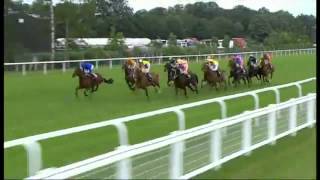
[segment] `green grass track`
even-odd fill
[[[307,128],[298,132],[296,136],[292,137],[290,136],[278,140],[275,146],[266,145],[252,152],[250,156],[241,156],[222,165],[218,171],[212,170],[195,177],[192,179],[316,179],[316,128],[311,129]]]
[[[120,67],[115,65],[113,69],[101,66],[96,71],[108,78],[112,77],[115,83],[111,85],[103,84],[96,93],[89,97],[84,97],[81,92],[79,98],[75,97],[74,90],[79,80],[71,78],[72,70],[63,73],[59,70],[49,71],[47,75],[43,75],[42,72],[28,72],[26,76],[16,72],[5,72],[4,79],[4,111],[5,141],[48,132],[106,120],[188,103],[267,87],[254,80],[253,85],[249,88],[243,85],[237,88],[229,87],[227,91],[216,91],[207,87],[200,89],[199,94],[189,92],[189,98],[185,98],[182,93],[175,97],[174,88],[166,86],[167,77],[162,66],[154,65],[150,70],[160,74],[161,88],[161,93],[157,94],[151,87],[149,91],[150,101],[146,99],[143,91],[131,92],[124,81],[124,75]],[[102,127],[94,130],[51,139],[40,142],[42,146],[43,162],[44,168],[61,166],[111,151],[118,146],[117,130],[113,127]],[[305,79],[316,76],[316,55],[301,55],[299,56],[284,56],[274,57],[273,62],[276,68],[271,86],[282,84]],[[131,144],[137,143],[163,136],[178,129],[175,113],[167,113],[162,115],[155,116],[127,123],[129,135]],[[16,147],[4,150],[5,161],[4,168],[6,178],[22,178],[27,176],[27,158],[23,147]],[[198,126],[220,117],[220,112],[218,104],[214,103],[185,110],[187,128]],[[234,115],[253,108],[254,103],[252,97],[248,96],[226,101],[228,108],[228,116]],[[280,90],[282,102],[299,95],[295,86]],[[274,92],[259,93],[261,107],[275,102]],[[303,95],[316,91],[316,83],[315,81],[303,84]],[[199,78],[202,79],[200,64],[190,63],[190,69],[198,74]],[[222,61],[220,66],[227,71],[226,62]]]

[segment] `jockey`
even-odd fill
[[[190,78],[191,77],[188,72],[188,64],[187,60],[183,59],[177,59],[176,63],[178,68],[179,69],[181,74],[184,74],[188,77],[186,78]]]
[[[241,55],[238,55],[234,56],[234,61],[236,65],[236,66],[241,68],[242,72],[245,72],[243,65],[244,63],[243,59]]]
[[[94,72],[93,74],[94,66],[94,65],[90,63],[86,62],[82,62],[80,65],[80,68],[85,74],[86,75],[90,74],[91,75],[96,78],[97,76]]]
[[[254,67],[255,69],[257,66],[257,59],[252,55],[250,55],[248,61],[247,65],[250,66],[250,65]]]
[[[262,68],[263,64],[262,64],[263,62],[266,66],[268,64],[272,70],[272,59],[270,55],[271,54],[265,53],[264,53],[262,58],[260,60],[260,64]]]
[[[177,60],[173,58],[170,58],[170,59],[169,63],[171,68],[175,68],[177,63]]]
[[[210,70],[214,71],[212,72],[217,72],[217,75],[220,76],[219,66],[219,62],[216,60],[209,58],[211,59],[207,59]]]
[[[144,73],[149,81],[152,82],[152,77],[149,71],[150,71],[151,65],[149,61],[145,60],[139,59],[139,67],[140,67],[142,72]]]

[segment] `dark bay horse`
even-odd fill
[[[149,98],[147,86],[151,86],[155,87],[156,91],[160,90],[156,88],[160,88],[160,78],[159,74],[151,72],[152,80],[152,82],[148,80],[148,79],[145,74],[144,74],[140,68],[136,67],[134,70],[135,85],[135,89],[141,89],[145,90],[145,93],[148,98]]]
[[[251,79],[254,77],[256,77],[258,81],[259,80],[262,78],[260,78],[261,76],[261,70],[259,66],[258,67],[258,63],[256,64],[254,64],[249,61],[248,61],[247,65],[248,69],[248,74],[250,81],[252,81]]]
[[[167,83],[168,86],[171,86],[170,82],[173,82],[176,75],[176,72],[173,66],[172,67],[170,62],[167,62],[164,67],[164,72],[168,72],[168,76]]]
[[[84,95],[87,96],[89,95],[86,92],[91,89],[91,93],[92,93],[98,90],[99,85],[103,82],[108,83],[106,84],[111,84],[113,83],[113,79],[108,79],[108,80],[102,77],[100,74],[96,73],[94,73],[98,76],[96,78],[91,76],[85,75],[85,74],[79,67],[74,70],[72,77],[78,76],[79,78],[79,84],[76,88],[75,91],[75,95],[78,96],[78,90],[80,89],[84,89]]]
[[[228,78],[228,82],[230,86],[230,79],[233,78],[232,84],[233,82],[235,86],[235,87],[240,84],[240,80],[243,80],[244,84],[246,84],[250,85],[250,81],[249,79],[248,72],[245,68],[245,72],[242,72],[241,68],[239,66],[238,68],[236,64],[231,58],[229,61],[230,73]]]
[[[224,70],[223,72],[222,70],[220,77],[218,76],[217,72],[212,71],[209,67],[209,65],[208,63],[204,63],[202,66],[201,70],[204,72],[204,76],[202,81],[201,82],[201,87],[202,87],[204,82],[207,82],[212,87],[214,86],[218,91],[218,85],[217,87],[218,83],[220,87],[223,86],[225,90],[227,87],[227,83]]]
[[[130,90],[135,90],[135,85],[134,68],[130,68],[128,62],[129,61],[125,61],[122,66],[123,71],[124,69],[125,75],[125,80]]]
[[[189,72],[190,76],[191,76],[190,79],[187,78],[185,74],[181,74],[179,69],[178,68],[174,68],[174,69],[176,76],[174,78],[174,83],[175,87],[176,95],[178,94],[178,89],[180,89],[184,90],[184,93],[185,97],[188,97],[186,87],[187,87],[192,91],[197,93],[198,95],[198,86],[197,88],[198,82],[198,76],[195,74],[191,72]]]

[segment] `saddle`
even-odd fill
[[[98,78],[97,74],[93,73],[90,73],[86,74],[86,76],[91,78],[92,80],[96,80],[97,76]]]

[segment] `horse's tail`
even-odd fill
[[[103,81],[108,84],[112,84],[114,80],[111,78],[107,80],[108,79],[103,78]]]

